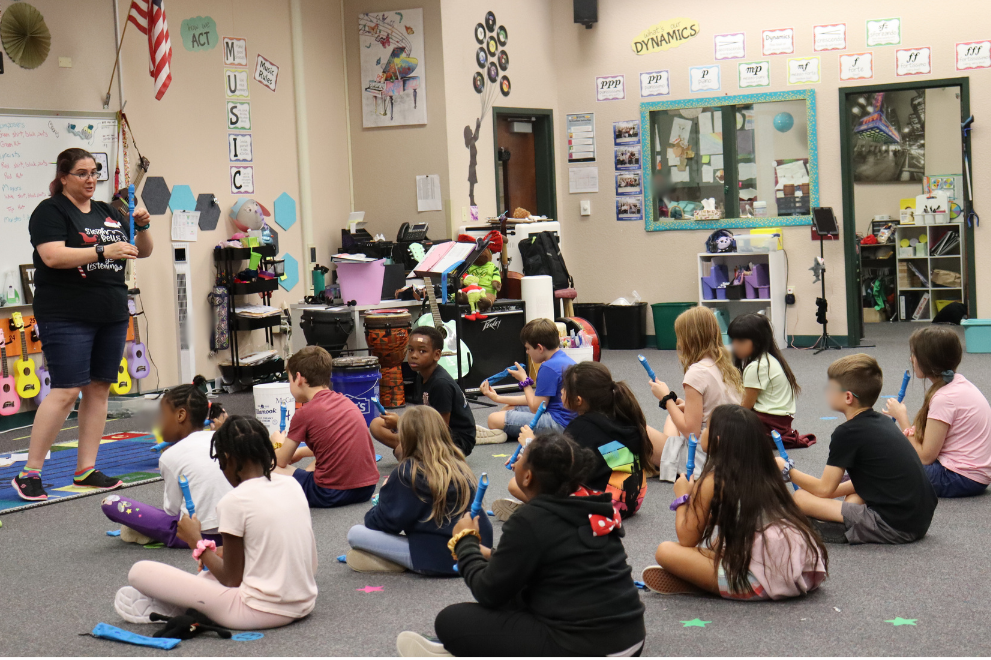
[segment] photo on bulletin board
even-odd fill
[[[616,199],[616,212],[618,221],[641,221],[643,216],[643,200],[642,196],[629,196],[627,197],[620,197]]]
[[[616,183],[616,193],[618,196],[629,195],[642,195],[642,173],[638,171],[636,172],[620,172],[615,175]]]
[[[423,9],[359,14],[360,63],[362,94],[362,119],[364,128],[427,124],[427,105],[425,80],[426,68],[424,57]]]
[[[640,147],[635,145],[615,148],[615,170],[635,170],[640,169]]]
[[[639,120],[625,120],[627,121],[614,122],[613,127],[615,145],[634,144],[639,144],[640,140],[640,124]]]

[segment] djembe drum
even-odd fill
[[[380,400],[384,407],[400,407],[406,404],[403,385],[402,366],[408,343],[412,320],[410,313],[402,309],[387,309],[367,313],[364,318],[366,340],[371,354],[379,359],[381,366]]]

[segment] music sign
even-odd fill
[[[984,68],[991,68],[991,41],[983,41],[961,42],[956,44],[956,70],[966,70]]]
[[[719,65],[709,65],[711,66],[690,67],[689,78],[690,88],[689,92],[694,93],[712,91],[719,91],[721,88],[720,73],[720,69]]]
[[[926,74],[932,73],[931,62],[931,50],[928,46],[923,48],[905,49],[900,49],[896,50],[896,74],[900,76]]]
[[[769,61],[759,61],[755,62],[740,63],[738,66],[739,72],[739,80],[738,84],[741,89],[745,88],[766,86],[770,86],[770,70]]]
[[[666,70],[658,71],[644,72],[640,73],[640,93],[641,97],[646,97],[666,95],[670,94],[669,72]]]
[[[618,75],[616,76],[604,76],[596,78],[596,95],[597,101],[625,100],[625,75]]]
[[[805,58],[788,58],[788,84],[792,85],[815,84],[821,82],[820,68],[820,58],[817,56]]]

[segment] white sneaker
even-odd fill
[[[491,429],[476,424],[476,445],[498,444],[506,442],[508,438],[507,434],[502,429]]]
[[[146,624],[151,623],[150,614],[154,612],[169,617],[178,616],[184,612],[185,608],[151,598],[130,586],[124,586],[119,589],[115,597],[114,607],[119,616],[127,622],[135,624]]]
[[[439,641],[435,641],[416,633],[408,631],[404,631],[398,635],[396,645],[398,656],[403,657],[454,657],[444,647]]]
[[[357,549],[351,548],[346,554],[346,563],[353,570],[357,572],[389,572],[393,573],[404,572],[408,569],[398,564],[373,554]]]
[[[492,506],[493,513],[497,519],[503,522],[507,521],[524,503],[516,498],[503,498],[495,501]]]
[[[150,543],[154,540],[144,535],[125,525],[121,525],[119,538],[124,542],[131,543],[135,543],[141,545],[145,545]]]

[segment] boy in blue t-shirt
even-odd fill
[[[520,336],[528,355],[535,364],[539,364],[536,383],[528,377],[526,369],[517,363],[516,370],[509,372],[519,383],[522,395],[502,396],[495,393],[486,380],[481,385],[481,392],[493,401],[508,406],[503,410],[490,414],[488,420],[489,429],[479,428],[476,435],[478,444],[488,444],[510,440],[517,441],[522,427],[528,425],[541,403],[547,403],[547,409],[534,430],[549,429],[562,432],[577,414],[564,407],[561,396],[561,391],[564,373],[575,362],[559,348],[560,340],[557,326],[550,319],[534,319],[525,325]]]

